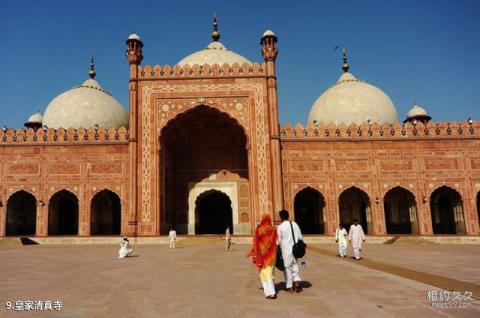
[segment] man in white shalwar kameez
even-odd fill
[[[130,246],[130,244],[128,238],[125,236],[122,240],[120,244],[120,249],[118,253],[119,254],[119,258],[124,258],[128,256],[131,256],[133,252],[133,250]]]
[[[173,249],[176,248],[176,232],[173,226],[169,232],[169,248]]]
[[[348,234],[346,230],[343,225],[344,224],[339,224],[339,227],[336,229],[335,240],[338,244],[339,252],[340,257],[344,258],[347,254],[347,244],[348,246],[347,238]]]
[[[349,240],[352,244],[352,247],[354,252],[354,256],[356,260],[360,260],[361,258],[362,243],[365,241],[365,237],[364,232],[362,227],[359,223],[358,225],[358,220],[354,219],[354,224],[351,225],[349,232]]]
[[[227,227],[225,233],[225,248],[227,252],[230,250],[231,244],[231,238],[230,231],[229,227]]]
[[[285,209],[279,212],[282,223],[277,228],[278,241],[281,249],[285,267],[284,276],[286,284],[286,288],[288,292],[300,292],[301,288],[300,284],[301,280],[298,263],[293,255],[292,250],[294,243],[292,235],[292,226],[296,243],[299,239],[303,239],[301,231],[297,223],[289,221],[289,213]]]

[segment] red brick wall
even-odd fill
[[[325,198],[327,207],[327,221],[326,234],[333,234],[338,221],[338,198],[342,191],[352,186],[358,187],[370,196],[374,235],[386,234],[385,218],[383,208],[383,199],[386,192],[396,186],[401,186],[414,194],[417,205],[420,234],[427,235],[432,234],[430,204],[430,196],[434,190],[444,185],[457,191],[462,196],[467,235],[479,235],[479,225],[476,202],[476,197],[480,189],[480,124],[476,121],[471,127],[466,123],[434,124],[413,126],[409,124],[382,127],[378,125],[356,127],[293,127],[289,125],[282,129],[282,161],[285,208],[292,210],[296,193],[309,185],[321,192]]]
[[[0,237],[5,234],[7,202],[9,197],[17,191],[24,190],[34,195],[37,201],[37,217],[36,236],[45,236],[48,229],[48,204],[50,197],[62,189],[66,189],[75,194],[79,201],[79,235],[90,235],[90,205],[92,197],[98,192],[104,189],[108,189],[116,193],[121,200],[122,214],[122,233],[127,233],[128,214],[128,154],[127,131],[123,129],[119,130],[79,131],[69,130],[69,134],[63,130],[56,131],[49,129],[45,134],[41,129],[36,133],[29,129],[26,136],[23,130],[0,132],[0,199],[2,203],[0,207]]]

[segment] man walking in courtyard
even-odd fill
[[[352,247],[354,252],[354,256],[356,260],[360,260],[361,258],[362,243],[365,241],[365,237],[363,229],[361,225],[359,224],[357,219],[352,220],[355,223],[350,226],[349,235],[349,240],[352,244]]]
[[[301,288],[300,284],[301,280],[297,259],[293,256],[292,249],[295,242],[298,242],[299,239],[303,239],[301,231],[297,223],[289,220],[289,212],[285,210],[280,210],[279,215],[282,222],[278,227],[277,230],[279,245],[281,249],[285,267],[284,274],[286,285],[286,289],[288,292],[295,293],[301,292]]]
[[[169,248],[176,248],[176,232],[173,226],[169,232]]]
[[[340,223],[338,228],[337,228],[335,236],[335,240],[338,244],[339,252],[339,256],[343,258],[344,257],[346,256],[347,252],[347,244],[348,246],[347,237],[347,232],[342,223]]]
[[[227,252],[230,250],[231,244],[231,238],[230,231],[229,227],[226,228],[225,237],[225,248]]]

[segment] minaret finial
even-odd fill
[[[90,66],[89,75],[91,79],[94,79],[96,75],[96,73],[94,67],[95,66],[94,62],[94,58],[93,55],[91,59]]]
[[[214,42],[218,42],[220,37],[220,33],[218,31],[218,26],[216,13],[214,11],[213,27],[212,38]]]
[[[344,47],[342,50],[343,59],[343,63],[342,68],[344,72],[348,72],[349,70],[349,65],[347,60],[346,51]]]

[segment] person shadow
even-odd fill
[[[280,283],[275,283],[275,290],[276,290],[278,294],[278,292],[283,291],[283,293],[286,289],[286,283],[284,282],[278,282]],[[301,281],[300,283],[300,287],[303,289],[307,289],[312,287],[313,286],[310,282],[306,281]]]

